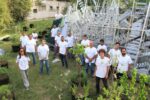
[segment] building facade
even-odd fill
[[[40,0],[42,1],[38,0],[32,0],[32,7],[30,12],[27,18],[29,20],[43,19],[46,18],[55,17],[55,15],[57,12],[61,12],[62,13],[65,8],[69,3],[65,1],[50,0]]]

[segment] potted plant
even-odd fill
[[[15,100],[15,98],[14,91],[13,93],[10,85],[3,85],[1,86],[0,87],[0,100]]]
[[[19,35],[14,35],[12,38],[12,51],[14,52],[18,52],[20,48]]]
[[[8,84],[9,82],[8,69],[0,67],[0,85]]]
[[[82,70],[81,61],[79,57],[80,54],[84,54],[84,47],[80,44],[76,44],[74,47],[69,50],[69,52],[70,52],[74,54],[76,58],[76,65],[78,69],[78,71],[77,75],[74,76],[71,81],[71,91],[73,99],[78,100],[78,99],[83,100],[89,96],[89,84],[86,83],[88,83],[87,81],[87,77],[85,71],[86,70]]]
[[[4,55],[0,55],[0,67],[4,67],[8,68],[8,61],[5,59],[7,59],[7,55],[5,53]]]

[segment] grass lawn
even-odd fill
[[[22,79],[20,74],[19,69],[16,63],[16,58],[18,54],[17,53],[13,53],[11,49],[12,42],[11,41],[7,42],[4,42],[0,41],[0,48],[3,48],[6,52],[8,54],[7,58],[9,63],[9,73],[11,84],[15,93],[16,97],[17,100],[71,100],[70,85],[70,80],[73,74],[77,72],[77,69],[73,60],[69,60],[69,69],[64,68],[62,67],[60,62],[58,63],[52,64],[53,51],[50,51],[49,61],[50,65],[50,71],[51,71],[50,75],[47,75],[45,69],[43,75],[39,75],[39,62],[37,58],[38,63],[34,67],[31,63],[31,65],[29,69],[29,74],[30,90],[28,91],[26,91],[23,85]],[[52,19],[47,19],[49,20],[45,20],[29,22],[20,23],[16,26],[19,27],[21,27],[20,28],[31,23],[33,23],[37,32],[42,31],[47,28],[51,26],[52,22]],[[6,31],[8,35],[9,34],[11,36],[16,35],[12,32],[14,31],[13,29],[10,31]],[[30,30],[26,33],[28,33],[32,32],[32,30]],[[1,34],[0,37],[5,35],[7,34]],[[91,86],[91,91],[93,88],[93,86]],[[91,94],[93,93],[92,91]]]

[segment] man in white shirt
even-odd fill
[[[27,36],[29,37],[28,41],[27,41],[25,46],[27,54],[29,55],[27,56],[32,56],[34,66],[36,63],[36,54],[35,56],[36,48],[36,42],[32,37],[32,35]]]
[[[42,40],[42,44],[38,46],[37,50],[40,62],[40,74],[44,73],[43,72],[43,68],[44,64],[45,63],[47,71],[47,74],[49,74],[49,61],[48,63],[49,56],[48,58],[49,54],[49,49],[48,45],[47,45],[45,40]]]
[[[112,50],[111,48],[109,52],[108,53],[109,58],[110,56],[111,66],[111,72],[114,76],[116,79],[116,75],[115,72],[116,74],[116,69],[118,62],[118,57],[121,56],[120,45],[120,43],[118,42],[116,42],[114,47]]]
[[[89,68],[91,72],[92,77],[94,73],[94,66],[95,68],[94,64],[95,66],[95,60],[97,56],[97,51],[95,47],[93,47],[93,41],[90,41],[89,47],[85,48],[85,56],[86,70],[87,75],[88,73]]]
[[[35,32],[33,32],[32,35],[33,38],[37,43],[38,39],[38,34]]]
[[[67,47],[68,45],[64,38],[64,35],[63,37],[62,35],[61,40],[58,45],[59,45],[59,54],[62,64],[63,67],[65,65],[67,69],[68,67],[67,58],[66,57],[67,51]]]
[[[22,34],[21,38],[20,36],[21,48],[25,48],[26,42],[28,41],[28,37],[24,32],[20,33]]]
[[[58,32],[56,36],[55,35],[55,40],[54,53],[54,58],[58,57],[59,46],[58,45],[61,40],[62,34],[61,36],[61,32]]]
[[[123,77],[123,72],[127,72],[127,74],[130,69],[131,65],[133,62],[130,56],[126,54],[126,48],[122,48],[121,51],[122,54],[121,55],[118,59],[117,73],[117,78],[120,79],[121,77],[122,75]]]
[[[104,45],[104,40],[102,39],[101,38],[100,43],[97,48],[97,52],[98,51],[102,49],[106,50],[104,51],[107,52],[107,47],[108,46]]]
[[[58,29],[56,26],[55,24],[51,30],[51,42],[54,46],[55,42],[55,36],[57,35]]]
[[[69,52],[69,49],[73,47],[74,45],[74,38],[71,32],[70,32],[66,38],[65,40],[67,41],[68,45],[68,50],[67,48],[68,53],[67,51],[68,54],[67,54],[69,58],[74,58],[73,54]]]
[[[91,41],[87,38],[87,35],[83,35],[83,40],[82,38],[81,45],[83,45],[85,47],[89,46],[89,42]]]
[[[81,42],[81,46],[82,44],[85,48],[89,46],[90,40],[87,39],[87,35],[83,35],[83,37],[81,38],[83,38]],[[80,57],[81,61],[81,65],[84,65],[85,63],[85,59],[83,54],[81,54]]]
[[[94,75],[96,78],[96,91],[98,95],[100,91],[100,86],[99,83],[100,85],[100,81],[101,79],[104,85],[106,89],[107,87],[108,89],[108,85],[107,80],[109,71],[110,61],[108,57],[105,57],[105,50],[101,49],[100,51],[99,49],[99,54],[96,60],[96,64],[95,62],[96,66],[95,70]]]

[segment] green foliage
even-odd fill
[[[9,100],[7,99],[11,100],[13,100],[8,97],[11,96],[11,87],[8,85],[3,85],[1,86],[0,87],[0,94],[1,98],[0,99],[3,100]]]
[[[20,35],[18,34],[14,34],[11,38],[11,40],[14,46],[15,45],[19,45],[19,39]]]
[[[74,54],[76,58],[76,62],[80,64],[81,62],[80,58],[79,57],[80,54],[84,54],[84,46],[83,46],[80,44],[76,44],[73,48],[69,49],[69,53],[70,52]]]
[[[7,3],[8,5],[8,0],[1,0],[0,3],[0,33],[2,33],[5,29],[6,31],[7,26],[11,23],[12,19],[11,18],[9,9]]]
[[[148,82],[148,76],[144,74],[141,74],[140,77],[140,82],[138,92],[138,97],[139,95],[138,100],[147,100],[147,97],[148,93],[147,89],[145,85],[146,82]]]
[[[28,14],[31,8],[31,0],[9,0],[9,8],[10,6],[11,15],[15,22],[17,22],[25,20],[25,18]]]
[[[0,67],[0,74],[5,74],[9,72],[8,69],[4,68],[5,67]]]

